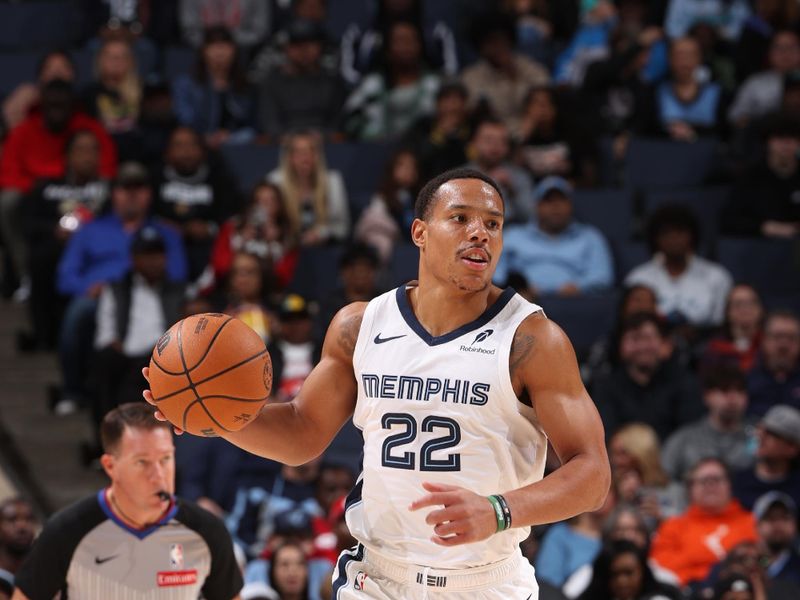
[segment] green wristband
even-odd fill
[[[496,533],[502,531],[506,529],[506,521],[503,509],[501,504],[499,500],[493,495],[487,497],[494,510],[497,524]]]

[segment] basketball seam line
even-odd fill
[[[177,336],[177,342],[180,358],[184,369],[184,373],[189,383],[189,387],[195,396],[195,401],[199,401],[200,397],[195,387],[194,383],[188,370],[182,346],[182,328],[185,321],[182,321],[178,327]],[[187,417],[188,407],[183,411],[182,420],[182,429],[186,430]]]
[[[230,433],[234,431],[228,429],[218,422],[203,403],[203,398],[197,395],[197,398],[190,403],[184,410],[184,427],[186,422],[186,416],[192,407],[199,404],[206,413],[209,418],[221,429],[226,432]]]
[[[190,385],[177,390],[159,398],[154,398],[153,401],[157,403],[170,398],[191,389],[198,397],[195,387],[213,379],[258,358],[268,352],[266,348],[265,349],[254,355],[238,363],[224,369],[216,373],[196,382],[192,382],[191,378],[186,371],[178,374],[181,375],[186,375],[190,382]]]
[[[184,375],[184,371],[178,372],[173,372],[166,369],[153,357],[151,355],[151,359],[156,366],[163,372],[168,375],[175,376],[180,376]]]
[[[227,320],[220,326],[214,334],[209,342],[207,347],[204,353],[195,365],[190,368],[186,368],[188,372],[191,372],[200,366],[200,365],[205,359],[208,355],[216,339],[227,324],[233,320],[233,316],[229,316]]]

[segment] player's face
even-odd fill
[[[449,181],[440,187],[433,201],[428,218],[424,221],[417,219],[412,227],[412,237],[420,249],[425,271],[438,280],[455,285],[460,290],[474,292],[482,291],[489,286],[502,248],[503,203],[497,192],[489,184],[477,179],[459,179]]]
[[[103,462],[106,472],[110,476],[115,497],[124,498],[128,503],[143,511],[161,508],[165,508],[168,501],[163,500],[157,495],[161,491],[165,491],[170,495],[174,493],[174,477],[175,473],[174,454],[175,450],[171,433],[167,428],[161,427],[149,430],[126,427],[116,452]]]

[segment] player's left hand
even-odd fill
[[[488,499],[462,487],[443,484],[424,482],[423,487],[428,493],[412,503],[409,507],[410,512],[427,507],[442,506],[426,515],[426,522],[433,527],[432,542],[442,546],[452,546],[480,541],[488,538],[496,532],[497,526],[494,509]]]

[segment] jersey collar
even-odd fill
[[[135,536],[141,540],[157,530],[162,526],[169,522],[176,514],[178,510],[177,502],[173,499],[162,517],[156,522],[143,529],[133,528],[123,521],[120,517],[116,515],[111,507],[107,496],[108,488],[105,488],[98,491],[97,498],[99,505],[108,518],[121,528]]]
[[[409,327],[429,346],[434,346],[446,343],[482,327],[498,315],[516,293],[514,289],[509,287],[505,289],[492,305],[487,308],[479,317],[455,330],[439,336],[433,336],[426,330],[418,320],[409,302],[407,292],[408,283],[396,288],[396,301],[402,316]]]

